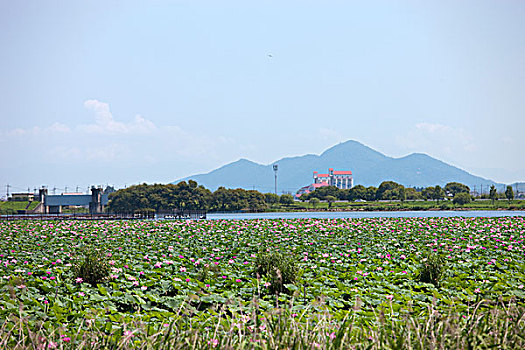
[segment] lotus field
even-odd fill
[[[482,348],[490,346],[516,348],[524,346],[525,260],[525,219],[521,217],[497,218],[389,218],[322,220],[310,219],[279,220],[175,221],[0,221],[0,348],[279,348]]]

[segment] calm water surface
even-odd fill
[[[372,211],[366,212],[292,212],[258,213],[207,213],[207,219],[218,220],[231,219],[231,220],[254,219],[291,219],[310,218],[327,219],[350,218],[376,218],[380,217],[391,218],[414,217],[420,217],[424,218],[433,217],[497,217],[520,216],[525,216],[525,211]]]

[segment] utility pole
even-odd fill
[[[275,193],[277,196],[277,176],[278,168],[278,164],[274,164],[273,167],[275,182]]]
[[[9,190],[11,186],[8,184],[6,186],[6,198],[9,198]]]

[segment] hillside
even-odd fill
[[[389,157],[358,142],[351,140],[331,147],[320,155],[307,155],[280,159],[271,164],[263,165],[244,159],[223,166],[206,174],[200,174],[181,179],[174,182],[192,179],[212,190],[216,189],[220,186],[231,188],[255,189],[264,192],[274,192],[274,176],[272,168],[273,164],[279,164],[278,179],[278,192],[294,192],[301,187],[311,183],[313,171],[326,172],[330,168],[337,170],[352,170],[354,178],[354,185],[361,184],[365,186],[377,186],[383,181],[392,180],[409,187],[424,187],[438,185],[444,185],[449,182],[456,181],[466,184],[471,187],[489,186],[496,183],[488,179],[473,175],[463,170],[421,153],[414,153],[404,157],[398,158]]]

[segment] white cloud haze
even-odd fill
[[[115,121],[109,107],[109,103],[101,102],[95,99],[91,99],[84,102],[86,108],[95,112],[95,124],[82,125],[78,126],[78,129],[89,133],[102,134],[117,134],[121,133],[126,134],[140,134],[149,133],[156,130],[156,126],[151,121],[146,119],[139,115],[135,116],[134,121],[126,123]]]

